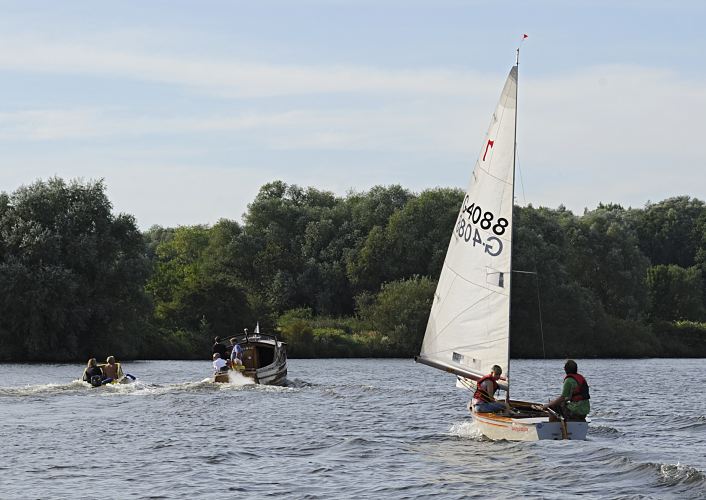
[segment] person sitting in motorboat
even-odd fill
[[[103,384],[105,380],[104,374],[101,368],[99,367],[95,358],[90,358],[87,363],[87,366],[83,373],[82,380],[91,384],[92,386],[97,387]]]
[[[213,363],[214,373],[216,374],[229,371],[226,360],[221,357],[219,353],[213,353]]]
[[[106,360],[106,364],[102,368],[105,377],[110,378],[114,382],[120,383],[129,382],[136,380],[136,377],[128,373],[124,373],[121,364],[115,361],[115,357],[111,355]]]
[[[233,347],[231,353],[230,359],[231,365],[235,369],[235,367],[243,365],[243,350],[240,345],[236,343]]]
[[[226,360],[227,358],[227,348],[225,344],[221,342],[221,341],[220,337],[216,336],[214,340],[213,351],[212,349],[213,354],[218,353],[221,359]]]
[[[570,359],[565,362],[564,368],[566,375],[563,383],[561,395],[541,408],[545,409],[549,408],[558,412],[567,420],[585,420],[590,410],[590,396],[588,383],[582,375],[578,374],[577,368],[577,364],[574,360]]]
[[[506,409],[506,404],[496,400],[494,396],[499,387],[497,381],[500,377],[502,373],[502,368],[498,365],[494,365],[489,374],[481,378],[477,383],[477,388],[473,396],[472,403],[473,410],[478,413],[490,413],[502,411]]]
[[[109,356],[106,360],[106,364],[102,367],[104,376],[113,380],[120,380],[124,375],[120,363],[116,363],[114,356]]]

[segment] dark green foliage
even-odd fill
[[[690,321],[664,322],[661,321],[654,324],[654,329],[658,340],[660,344],[660,351],[661,355],[667,355],[677,357],[692,357],[701,358],[706,357],[706,323],[702,323]]]
[[[704,243],[704,230],[706,222],[706,206],[703,201],[685,196],[681,196],[668,199],[656,204],[648,204],[644,210],[635,210],[633,214],[635,221],[634,226],[639,237],[640,248],[653,265],[661,265],[674,264],[684,268],[692,267],[695,263],[695,259]]]
[[[326,317],[314,317],[310,309],[303,308],[288,311],[279,317],[278,324],[278,331],[287,343],[288,356],[293,357],[307,358],[326,357],[390,357],[398,355],[389,338],[375,331],[366,330],[362,322],[354,318],[346,318],[342,319]]]
[[[583,287],[591,291],[599,300],[608,314],[615,317],[627,319],[641,319],[646,305],[646,296],[644,282],[649,261],[640,251],[635,229],[631,225],[626,213],[620,206],[613,205],[608,207],[600,205],[597,209],[567,223],[564,228],[567,234],[567,263],[570,274]]]
[[[348,266],[348,275],[359,291],[377,291],[383,283],[403,279],[418,274],[437,277],[440,273],[448,245],[448,241],[463,198],[463,193],[456,189],[432,189],[408,200],[404,206],[391,214],[385,226],[374,226],[370,231],[360,249],[352,256]]]
[[[93,355],[100,357],[207,358],[214,335],[227,336],[259,324],[263,332],[276,332],[287,339],[290,357],[411,356],[419,352],[436,283],[464,193],[457,189],[432,189],[416,194],[397,186],[376,186],[369,191],[340,197],[328,192],[274,181],[263,186],[245,213],[243,225],[225,218],[213,226],[153,227],[140,235],[131,216],[112,214],[103,183],[70,183],[53,178],[0,197],[0,360],[81,359]],[[511,323],[513,356],[537,357],[648,356],[705,353],[702,322],[706,319],[706,207],[702,201],[680,196],[638,210],[607,204],[578,216],[565,209],[515,207]]]
[[[647,287],[649,299],[649,317],[654,320],[701,320],[705,319],[702,285],[702,270],[695,266],[685,269],[677,265],[655,265],[649,269],[647,276]]]
[[[371,302],[360,307],[359,312],[362,321],[373,330],[390,339],[393,351],[400,356],[413,356],[419,352],[424,334],[432,303],[436,282],[426,277],[415,276],[409,279],[386,283]]]
[[[62,360],[114,354],[118,356],[134,356],[141,352],[142,333],[149,310],[143,287],[149,271],[143,240],[131,216],[122,214],[114,217],[102,181],[66,184],[63,180],[55,178],[45,182],[39,181],[0,198],[0,287],[2,294],[0,305],[0,359]]]
[[[177,228],[171,236],[156,247],[155,270],[145,287],[153,298],[155,322],[162,331],[191,332],[204,345],[208,345],[215,336],[227,337],[254,323],[253,313],[248,300],[246,291],[229,268],[232,259],[226,252],[233,240],[240,235],[240,226],[233,222],[222,220],[212,228],[197,226]]]

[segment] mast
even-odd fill
[[[513,250],[514,230],[515,225],[514,214],[515,184],[516,152],[517,146],[517,128],[518,102],[519,76],[519,58],[520,48],[518,47],[516,51],[517,84],[515,88],[515,111],[514,130],[513,153],[512,178],[512,204],[511,209],[512,225],[512,229],[510,233],[510,263],[509,274],[510,278],[509,301],[510,306],[508,309],[508,354],[506,378],[507,378],[506,402],[509,404],[510,398],[510,367],[511,345],[511,331],[512,325],[511,320],[512,298],[513,279],[512,274],[512,267],[514,248]]]

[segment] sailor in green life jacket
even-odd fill
[[[561,395],[542,407],[545,409],[550,408],[562,414],[566,419],[570,420],[574,419],[583,420],[590,411],[590,397],[588,384],[584,377],[577,372],[577,363],[573,360],[567,360],[564,366],[565,376]]]

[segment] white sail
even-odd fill
[[[487,374],[493,365],[498,364],[503,368],[503,375],[509,375],[509,333],[512,221],[517,92],[517,66],[513,66],[507,79],[477,161],[453,231],[435,294],[431,311],[418,361],[448,371],[473,378]]]

